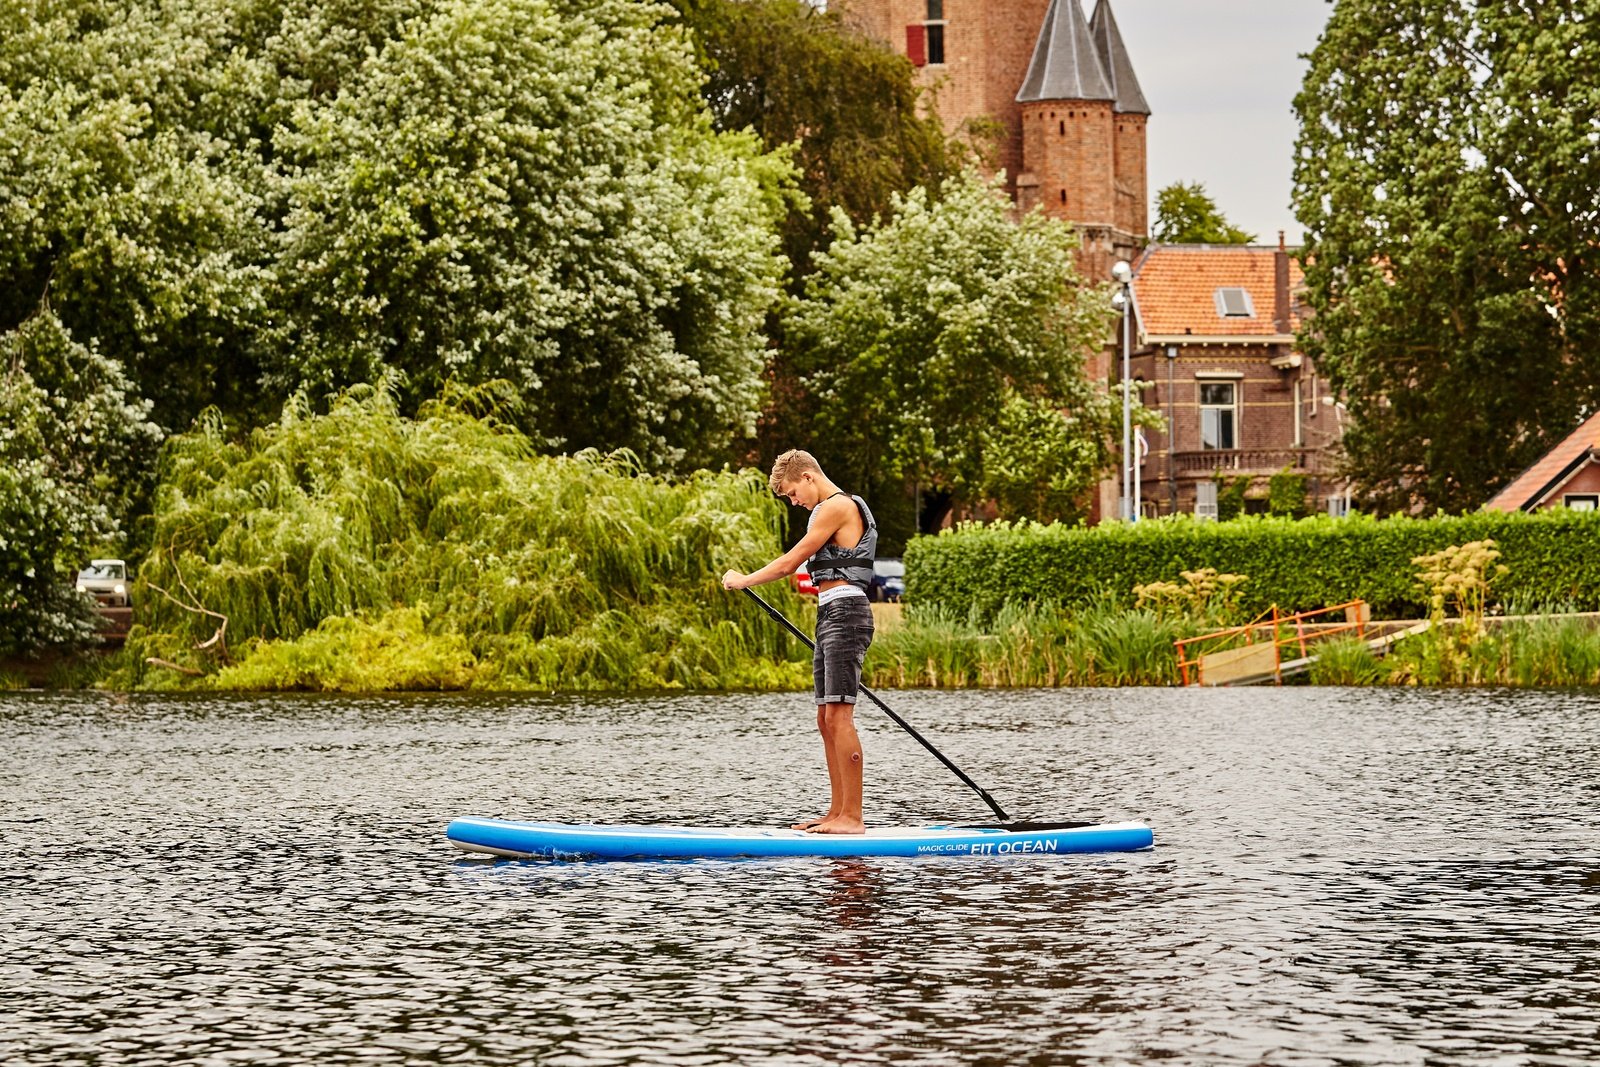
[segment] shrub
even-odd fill
[[[1533,514],[1486,512],[1426,519],[1316,516],[1299,521],[1267,516],[1217,523],[1183,516],[1094,527],[1023,524],[966,525],[939,536],[916,538],[906,547],[907,601],[919,608],[937,608],[960,618],[975,610],[981,619],[992,617],[1002,604],[1049,601],[1070,609],[1108,595],[1118,604],[1132,605],[1137,585],[1171,581],[1183,571],[1207,568],[1249,576],[1237,608],[1250,616],[1274,604],[1287,611],[1309,610],[1358,598],[1371,604],[1376,617],[1424,617],[1428,611],[1428,596],[1416,585],[1413,558],[1466,542],[1494,539],[1508,570],[1496,579],[1491,609],[1507,602],[1568,604],[1580,611],[1600,608],[1600,514],[1559,510]]]

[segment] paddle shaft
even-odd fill
[[[992,811],[1003,821],[1009,821],[1009,816],[989,794],[905,720],[891,709],[865,685],[860,685],[860,692],[866,696],[897,724],[948,768],[964,783],[978,794]],[[809,648],[815,650],[814,642],[785,616],[751,589],[747,588],[743,590],[775,620]]]

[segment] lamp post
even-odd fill
[[[1139,506],[1136,499],[1135,462],[1131,416],[1131,376],[1130,372],[1132,295],[1131,290],[1132,271],[1128,262],[1119,260],[1112,266],[1111,275],[1120,288],[1112,296],[1112,306],[1122,317],[1122,371],[1121,375],[1123,410],[1122,445],[1122,465],[1119,506],[1120,518],[1137,522]]]
[[[1334,412],[1337,431],[1336,442],[1342,444],[1342,439],[1345,431],[1344,416],[1348,409],[1344,403],[1337,400],[1331,395],[1324,395],[1321,399],[1323,404],[1332,408]],[[1343,501],[1341,513],[1341,517],[1350,515],[1352,494],[1350,483],[1346,481],[1343,488]]]
[[[1177,345],[1167,346],[1166,352],[1168,372],[1168,399],[1167,458],[1166,464],[1168,487],[1169,512],[1176,516],[1178,509],[1178,493],[1174,469],[1175,430],[1174,368],[1178,353]]]

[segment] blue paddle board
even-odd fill
[[[1022,824],[1023,830],[950,825],[872,828],[862,835],[832,835],[777,828],[706,828],[666,826],[590,825],[511,821],[466,817],[453,820],[447,828],[447,839],[464,850],[511,858],[582,859],[676,859],[750,857],[885,857],[950,856],[996,858],[1060,854],[1130,851],[1152,848],[1153,831],[1139,822],[1053,827],[1046,824]]]

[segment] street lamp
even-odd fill
[[[1333,395],[1324,395],[1321,399],[1323,405],[1331,407],[1334,412],[1337,431],[1336,441],[1341,443],[1345,432],[1344,417],[1348,410],[1344,403],[1335,399]],[[1346,480],[1343,490],[1342,516],[1349,516],[1351,509],[1352,492],[1350,483]]]
[[[1128,262],[1119,260],[1112,267],[1111,274],[1118,287],[1112,298],[1112,306],[1122,318],[1122,371],[1121,376],[1123,399],[1122,466],[1119,509],[1122,519],[1137,522],[1139,507],[1131,417],[1131,377],[1130,373],[1132,296],[1131,289],[1132,270]]]

